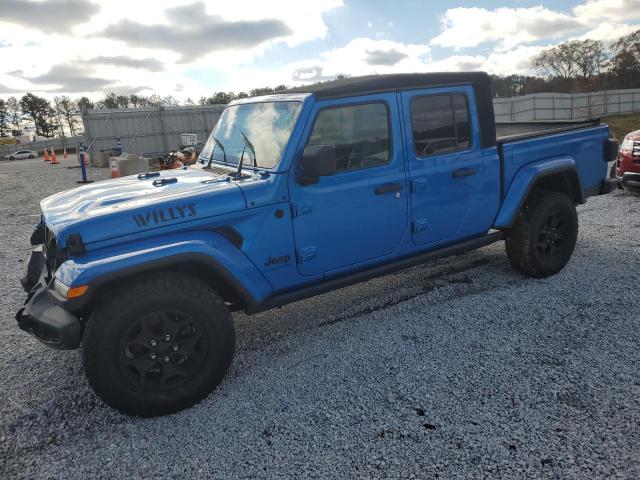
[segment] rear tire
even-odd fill
[[[126,414],[147,417],[174,413],[198,403],[220,384],[231,363],[235,348],[235,329],[229,312],[220,296],[206,284],[191,276],[175,273],[161,273],[142,276],[103,295],[89,317],[83,339],[82,354],[85,373],[92,388],[107,404]]]
[[[31,159],[35,158],[34,155],[30,154],[28,158]]]
[[[513,226],[507,233],[505,245],[510,264],[516,270],[530,277],[543,278],[557,273],[563,269],[570,259],[575,247],[578,231],[578,221],[575,205],[568,196],[557,192],[541,190],[534,190],[528,197]]]

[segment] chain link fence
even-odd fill
[[[494,106],[496,122],[501,123],[528,122],[568,121],[593,119],[610,115],[636,112],[640,112],[640,89],[628,89],[572,94],[550,93],[542,93],[510,98],[500,98],[494,99]]]

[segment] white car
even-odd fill
[[[5,156],[6,159],[10,160],[21,159],[30,158],[30,159],[38,157],[38,152],[29,150],[20,150],[13,153],[6,155]]]

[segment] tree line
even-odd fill
[[[27,92],[20,100],[12,96],[6,100],[0,99],[0,137],[15,136],[21,136],[24,126],[31,125],[36,135],[48,138],[69,136],[75,136],[79,134],[79,126],[78,111],[84,100],[91,102],[85,97],[75,101],[66,96],[55,96],[52,103],[47,99]]]
[[[590,39],[569,41],[543,51],[533,60],[537,75],[492,76],[492,88],[494,97],[510,97],[543,92],[573,93],[591,91],[633,88],[640,88],[640,29],[608,46],[600,41]],[[170,95],[162,97],[156,94],[148,96],[134,94],[124,95],[109,93],[101,100],[93,102],[85,96],[74,100],[67,96],[55,96],[53,102],[28,92],[20,99],[11,96],[6,100],[0,99],[0,136],[16,135],[26,124],[32,126],[37,135],[49,138],[57,136],[75,135],[79,133],[80,115],[84,110],[93,109],[132,108],[179,106],[179,100]],[[214,92],[210,97],[201,96],[197,103],[201,105],[227,104],[233,100],[283,91],[287,89],[287,85],[279,85],[274,88],[268,87],[256,88],[246,92]],[[182,104],[195,105],[194,101],[189,98]],[[336,78],[345,78],[341,74]]]
[[[492,76],[492,82],[494,97],[508,97],[545,92],[572,93],[617,89],[640,88],[640,29],[607,46],[603,42],[589,39],[569,41],[543,51],[535,59],[533,64],[539,76],[512,75],[508,76]]]

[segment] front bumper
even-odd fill
[[[625,172],[621,177],[617,177],[619,180],[621,188],[628,190],[640,190],[640,173],[630,172]]]
[[[46,268],[41,250],[35,248],[28,263],[25,276],[21,281],[23,288],[28,291],[28,297],[23,307],[17,312],[15,317],[19,327],[32,335],[49,347],[59,349],[75,349],[79,347],[82,334],[82,326],[79,320],[75,315],[61,307],[55,300],[46,280]]]

